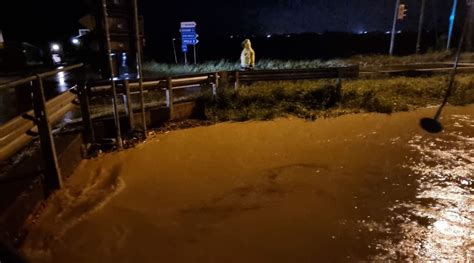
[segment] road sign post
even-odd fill
[[[182,44],[182,52],[184,53],[185,63],[186,65],[187,63],[187,59],[188,45],[192,45],[193,46],[194,54],[194,64],[196,64],[196,46],[199,42],[198,37],[199,36],[196,32],[196,29],[197,23],[193,21],[189,21],[191,22],[181,22],[180,27],[181,25],[180,29]]]
[[[172,38],[173,52],[174,56],[175,64],[178,64],[177,52],[176,51],[175,38]]]
[[[394,17],[393,20],[393,21],[391,36],[390,46],[389,53],[391,57],[393,54],[395,42],[396,28],[397,20],[399,12],[400,2],[400,0],[396,0]]]
[[[422,0],[420,14],[419,20],[417,38],[416,51],[417,55],[421,50],[421,40],[423,29],[423,24],[425,8],[426,0]]]

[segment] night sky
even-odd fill
[[[178,33],[179,22],[185,20],[194,20],[198,22],[198,29],[201,34],[207,34],[217,36],[228,36],[234,34],[254,34],[259,35],[281,33],[291,33],[337,31],[355,32],[364,31],[386,31],[390,29],[395,0],[242,0],[238,1],[204,0],[199,1],[183,0],[170,2],[165,6],[162,1],[150,0],[142,0],[140,5],[145,18],[146,35],[152,38],[167,37]],[[14,1],[2,1],[0,8],[0,27],[7,41],[29,41],[34,42],[65,38],[77,34],[77,30],[80,26],[76,21],[88,11],[82,0],[16,0]],[[429,0],[427,5],[426,22],[426,29],[437,30],[441,33],[447,30],[447,23],[451,4],[450,0]],[[416,30],[419,8],[421,0],[402,0],[408,7],[408,18],[399,25],[402,30]]]

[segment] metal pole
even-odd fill
[[[146,118],[144,98],[143,85],[142,59],[142,47],[140,37],[139,23],[138,12],[138,5],[137,0],[133,1],[134,16],[135,30],[136,45],[137,67],[137,71],[139,83],[140,104],[141,112],[141,118],[144,138],[148,137],[147,136],[147,129]]]
[[[426,0],[422,0],[421,7],[419,22],[418,28],[418,32],[416,48],[416,52],[417,54],[420,53],[421,49],[421,40],[423,28],[424,16]]]
[[[46,106],[43,83],[41,76],[37,74],[37,85],[33,87],[33,104],[35,116],[35,122],[38,128],[40,139],[43,160],[45,165],[45,175],[44,173],[45,191],[46,195],[50,194],[54,191],[60,189],[62,185],[62,180],[57,158],[54,140],[52,133],[50,124],[48,120],[48,114]]]
[[[391,36],[390,48],[389,53],[391,57],[393,54],[395,44],[396,28],[397,21],[399,9],[400,4],[400,0],[396,0],[395,10],[393,20],[393,21]]]
[[[179,64],[178,63],[177,53],[175,43],[175,38],[172,38],[172,42],[174,55],[175,64]]]
[[[188,64],[187,59],[187,52],[184,52],[184,62],[186,66]]]
[[[212,88],[212,92],[213,96],[216,96],[217,94],[217,90],[219,87],[219,73],[215,72],[217,73],[214,73],[213,77],[214,79],[214,83]]]
[[[94,133],[92,120],[90,111],[89,94],[87,86],[84,80],[78,87],[78,94],[80,102],[81,107],[81,111],[82,121],[84,129],[83,135],[84,137],[84,141],[86,145],[95,141],[95,135]]]
[[[236,71],[235,74],[235,79],[234,88],[236,91],[239,87],[240,85],[239,74],[240,76],[239,71]]]
[[[173,103],[174,105],[173,91],[172,79],[173,78],[169,77],[167,79],[167,86],[168,96],[169,116],[169,120],[172,120],[174,116],[174,108]]]
[[[128,115],[130,128],[133,131],[135,129],[135,125],[133,108],[133,104],[130,91],[130,87],[129,82],[128,80],[124,80],[124,83],[123,83],[125,90],[127,106]]]
[[[454,25],[455,20],[456,16],[456,12],[458,0],[453,0],[453,4],[451,14],[449,18],[449,29],[447,47],[447,49],[448,51],[451,47],[452,37]]]
[[[436,43],[435,47],[437,47],[439,42],[438,18],[437,1],[438,0],[431,0],[433,13],[434,28],[435,38],[435,43]]]
[[[193,51],[194,55],[194,63],[196,66],[197,62],[197,58],[196,49],[196,44],[193,45],[193,49],[194,53]]]
[[[104,23],[106,39],[107,53],[109,64],[110,74],[111,78],[111,82],[113,101],[114,116],[116,129],[116,137],[119,149],[123,149],[123,144],[121,135],[120,122],[120,117],[118,109],[117,100],[117,95],[115,81],[114,82],[113,62],[111,54],[112,53],[110,39],[109,25],[108,20],[107,7],[106,0],[102,0],[102,7],[103,11]]]
[[[464,42],[466,31],[469,20],[469,9],[467,10],[467,14],[465,17],[465,21],[462,29],[461,36],[457,49],[454,63],[452,71],[450,75],[450,79],[448,88],[445,95],[442,105],[439,108],[434,118],[434,120],[438,121],[444,107],[447,103],[448,99],[450,96],[454,88],[454,83],[457,70],[459,63],[462,47],[462,46]]]

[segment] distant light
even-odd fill
[[[269,34],[265,37],[270,38],[273,36],[270,34]]]
[[[60,49],[60,45],[56,43],[52,43],[54,44],[51,44],[51,50],[54,51],[59,51]]]
[[[56,64],[61,63],[62,61],[62,60],[59,54],[53,54],[52,57],[53,62]]]
[[[401,34],[402,32],[402,30],[398,30],[397,33],[397,34]]]
[[[384,33],[388,34],[391,34],[391,31],[387,31]]]
[[[287,34],[286,37],[289,38],[292,36],[289,34]]]
[[[77,38],[72,38],[71,43],[72,41],[72,44],[77,46],[80,45],[80,40]]]
[[[124,53],[122,53],[122,67],[127,67],[127,55],[124,51]]]
[[[232,35],[229,37],[232,39],[235,37]]]
[[[368,34],[368,31],[364,31],[363,34]]]

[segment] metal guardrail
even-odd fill
[[[37,134],[38,130],[35,123],[30,119],[34,118],[34,112],[32,110],[9,121],[0,127],[0,162],[6,160],[35,138],[27,133]],[[76,97],[75,95],[69,92],[66,92],[46,102],[46,110],[51,113],[48,117],[49,123],[56,123],[69,111],[75,106],[72,103]],[[27,115],[29,119],[25,118]]]
[[[183,76],[171,78],[173,89],[179,89],[190,85],[197,86],[195,85],[207,84],[212,83],[214,74],[210,73],[209,74],[205,73],[207,74],[203,74],[188,76]],[[143,81],[142,85],[144,90],[151,90],[166,89],[168,85],[167,82],[167,78],[162,78],[162,79]],[[90,84],[90,88],[92,95],[101,94],[110,94],[111,84],[104,85],[103,86],[101,82],[99,85]],[[129,81],[129,87],[133,92],[139,88],[139,82]],[[117,92],[121,93],[125,93],[124,86],[122,85],[118,87]],[[118,81],[123,83],[125,81]]]
[[[241,82],[272,81],[297,80],[306,80],[332,78],[357,78],[359,75],[359,66],[348,66],[346,67],[320,68],[310,69],[278,70],[263,70],[241,71],[234,71],[214,73],[208,73],[189,75],[170,78],[173,90],[206,84],[210,84],[227,83],[233,82],[237,84]],[[156,90],[160,89],[165,90],[168,86],[168,79],[162,77],[162,79],[143,81],[143,86],[144,90]],[[105,93],[109,94],[109,90],[111,89],[111,85],[103,85],[100,83],[90,87],[92,94],[101,94]],[[137,82],[130,82],[129,86],[132,91],[140,86]],[[117,91],[121,93],[126,93],[122,86]]]
[[[72,101],[76,98],[72,93],[66,92],[46,102],[43,83],[43,79],[53,76],[61,72],[69,71],[80,68],[84,64],[77,64],[65,67],[61,67],[51,71],[40,73],[7,83],[0,84],[0,90],[12,88],[28,83],[32,83],[33,110],[16,117],[0,127],[0,161],[6,160],[34,139],[30,134],[38,135],[40,139],[43,160],[45,165],[44,179],[46,192],[50,193],[61,187],[61,175],[58,166],[56,151],[54,141],[51,130],[51,124],[61,119],[65,113],[69,111],[73,106]]]
[[[282,70],[261,70],[243,71],[239,71],[235,72],[233,80],[242,82],[263,81],[297,80],[309,80],[313,79],[336,78],[357,78],[359,75],[359,66],[347,66],[345,67],[319,68],[315,69],[304,69]]]
[[[437,63],[422,63],[406,65],[392,65],[381,67],[366,67],[361,69],[361,74],[367,74],[382,73],[393,74],[400,73],[400,74],[412,72],[425,72],[438,73],[445,72],[450,73],[453,69],[453,63],[447,62],[439,62]],[[457,72],[462,73],[474,73],[474,63],[466,63],[459,63],[457,70]]]

